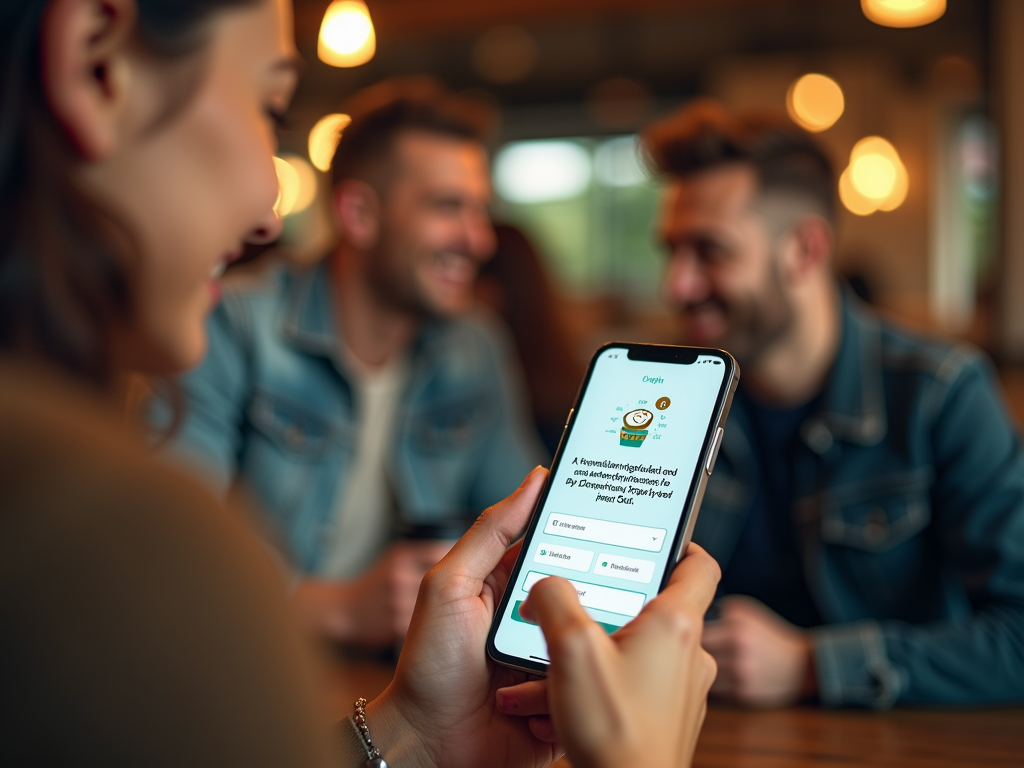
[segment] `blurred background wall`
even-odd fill
[[[887,211],[841,206],[836,266],[886,312],[930,333],[971,339],[1005,363],[1024,362],[1024,32],[1024,0],[949,0],[943,17],[922,27],[894,30],[869,21],[856,0],[365,0],[375,31],[376,53],[363,65],[338,69],[317,59],[317,39],[330,0],[297,0],[296,32],[308,68],[282,136],[281,156],[309,160],[309,135],[314,125],[357,89],[389,76],[425,73],[497,107],[501,120],[494,144],[495,218],[519,225],[536,241],[582,358],[599,342],[611,338],[671,340],[674,322],[657,290],[663,259],[652,233],[660,189],[637,162],[635,136],[646,123],[703,94],[737,107],[792,108],[797,79],[811,72],[825,75],[841,88],[844,106],[837,120],[818,134],[840,172],[851,165],[851,152],[865,137],[884,137],[905,173],[903,194],[894,193]],[[292,258],[311,260],[330,248],[326,176],[295,164],[320,193],[307,208],[288,216],[285,246]]]

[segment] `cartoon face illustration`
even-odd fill
[[[646,429],[653,421],[654,417],[653,413],[645,409],[636,409],[625,413],[623,420],[624,424],[627,429],[638,430]]]

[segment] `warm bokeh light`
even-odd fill
[[[859,216],[867,216],[878,210],[878,203],[865,197],[858,192],[851,181],[851,171],[848,166],[841,175],[839,183],[839,194],[842,204],[850,211]]]
[[[533,36],[523,28],[515,25],[506,25],[492,28],[479,38],[473,48],[472,59],[474,67],[479,75],[488,81],[501,84],[517,82],[525,78],[533,72],[538,61],[539,47]]]
[[[877,135],[859,140],[851,152],[850,162],[840,178],[839,189],[840,199],[846,208],[857,215],[866,216],[878,210],[891,212],[904,203],[909,190],[909,176],[903,163],[893,145]]]
[[[861,0],[862,11],[868,19],[879,25],[896,28],[904,28],[921,26],[932,22],[940,18],[946,10],[946,0]]]
[[[976,65],[964,57],[956,55],[948,55],[940,58],[934,63],[929,74],[930,85],[933,90],[947,98],[951,97],[959,101],[968,102],[979,98],[981,86],[981,79]]]
[[[280,157],[288,164],[295,173],[295,179],[297,183],[297,189],[289,209],[280,215],[291,215],[299,213],[307,209],[313,202],[316,197],[318,188],[318,178],[315,170],[304,158],[293,154],[285,154]]]
[[[298,196],[300,181],[297,172],[287,161],[276,156],[273,158],[279,186],[279,192],[274,206],[274,210],[277,216],[283,218],[289,214]]]
[[[353,67],[361,65],[373,58],[376,48],[375,31],[366,4],[360,0],[334,0],[326,11],[320,30],[318,44],[318,55],[321,60],[330,65],[338,67]]]
[[[308,149],[310,160],[318,170],[325,172],[330,170],[331,164],[343,131],[351,123],[351,118],[347,114],[336,113],[327,115],[319,120],[310,131],[308,142]]]
[[[884,200],[891,194],[895,187],[897,173],[895,166],[890,159],[877,154],[867,154],[856,159],[851,165],[851,179],[854,186],[862,195],[873,200],[880,201]]]
[[[909,189],[909,176],[902,162],[898,162],[895,167],[896,171],[896,179],[892,190],[885,200],[879,203],[879,210],[888,212],[896,209],[901,206],[906,199]]]
[[[832,79],[822,74],[812,73],[798,78],[790,87],[787,94],[787,109],[791,118],[800,126],[811,132],[819,132],[830,128],[843,114],[845,103],[843,93],[839,85]]]

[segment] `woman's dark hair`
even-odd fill
[[[40,40],[42,20],[49,0],[22,0],[0,3],[0,354],[26,355],[49,363],[102,388],[111,385],[115,370],[112,349],[116,328],[131,322],[134,308],[133,271],[137,265],[132,233],[97,201],[91,199],[70,177],[75,152],[50,111],[41,83]],[[217,11],[250,4],[255,0],[136,0],[138,40],[151,55],[170,60],[183,58],[202,48],[209,20]],[[178,107],[184,100],[180,95],[172,100]]]

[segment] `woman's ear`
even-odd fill
[[[344,240],[360,251],[371,251],[379,240],[381,224],[381,200],[375,189],[368,183],[355,179],[349,179],[341,182],[335,187],[332,200],[335,215]]]
[[[126,102],[130,70],[128,51],[135,30],[136,8],[134,0],[51,0],[43,20],[40,45],[43,88],[54,116],[85,160],[103,159],[114,150],[119,140]]]

